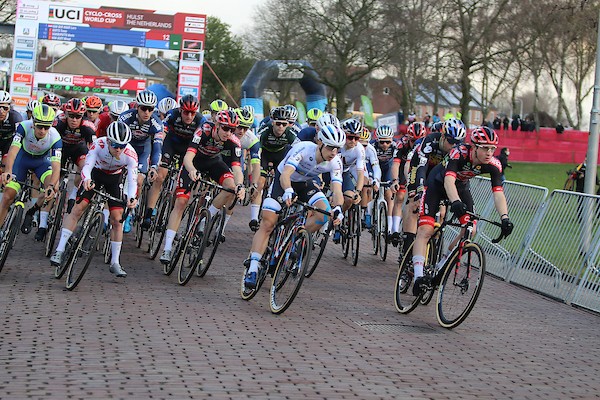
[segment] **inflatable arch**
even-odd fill
[[[255,119],[257,122],[262,120],[264,116],[262,94],[264,89],[270,81],[279,80],[291,80],[298,81],[300,85],[306,94],[307,110],[315,107],[324,111],[327,104],[326,88],[318,79],[318,75],[314,70],[309,62],[301,60],[296,61],[264,60],[255,63],[242,84],[242,93],[241,106],[250,105],[255,109]]]

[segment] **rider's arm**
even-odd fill
[[[292,165],[286,164],[283,171],[280,176],[280,182],[281,186],[284,190],[288,189],[292,187],[291,182],[291,175],[295,172],[296,168]]]
[[[461,200],[459,196],[458,191],[456,187],[456,176],[453,174],[446,173],[444,177],[444,188],[445,188],[448,199],[451,203],[458,200],[459,201]]]
[[[8,173],[12,173],[12,168],[17,155],[21,148],[20,143],[19,141],[19,145],[15,145],[15,143],[13,139],[13,144],[10,146],[9,151],[5,160],[5,165],[4,172]]]
[[[188,148],[186,152],[183,160],[183,164],[186,169],[190,175],[191,177],[191,172],[196,171],[196,169],[193,162],[195,157],[196,153],[195,149]]]
[[[138,181],[137,179],[138,175],[138,162],[137,153],[132,149],[131,153],[128,153],[129,159],[127,166],[127,186],[128,190],[127,197],[128,201],[137,197]],[[129,146],[128,148],[125,150],[129,150]]]
[[[81,177],[83,181],[90,180],[91,178],[91,172],[96,164],[99,147],[97,143],[94,143],[88,152],[85,159],[85,163],[81,171]]]
[[[494,191],[493,194],[494,204],[497,211],[500,216],[501,220],[502,219],[508,218],[508,209],[507,205],[506,198],[503,191]]]
[[[49,181],[45,182],[56,187],[58,186],[58,182],[60,178],[61,161],[62,153],[62,140],[58,139],[50,150],[50,157],[52,172]]]

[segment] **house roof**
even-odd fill
[[[178,71],[179,66],[177,61],[169,59],[157,58],[156,58],[147,65],[151,66],[156,63],[160,63],[162,65],[166,68],[172,71]]]
[[[81,53],[102,73],[118,73],[126,75],[140,76],[157,77],[148,67],[147,69],[142,60],[135,56],[111,52],[104,50],[77,47],[75,50]]]

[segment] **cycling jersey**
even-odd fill
[[[6,118],[0,123],[0,140],[12,140],[15,133],[16,125],[20,122],[24,120],[21,114],[16,111],[12,109],[8,111]]]
[[[442,162],[445,154],[439,145],[442,133],[436,132],[425,137],[420,143],[416,145],[411,155],[409,155],[410,163],[410,168],[408,180],[408,188],[409,192],[415,190],[419,186],[423,186],[428,175],[433,168],[434,167]]]
[[[223,142],[218,141],[214,137],[217,128],[214,123],[208,122],[196,130],[187,150],[195,153],[197,157],[201,156],[211,158],[218,157],[222,150],[231,151],[231,154],[237,154],[237,165],[239,165],[241,153],[239,140],[235,135],[231,135],[227,141]]]
[[[297,135],[299,140],[304,141],[308,141],[315,142],[315,139],[317,135],[317,132],[315,127],[309,127],[311,126],[301,129]]]
[[[450,175],[455,177],[457,181],[464,183],[470,179],[481,174],[490,173],[491,182],[493,191],[503,191],[501,176],[502,170],[500,161],[495,157],[492,158],[489,164],[482,164],[474,166],[471,156],[472,145],[466,144],[462,144],[456,146],[451,149],[448,155],[441,163],[445,168],[444,176]]]
[[[351,171],[349,172],[361,171],[364,169],[365,153],[364,147],[358,143],[355,147],[351,148],[342,147],[339,154],[343,163],[343,171],[346,172]]]
[[[178,142],[184,141],[189,143],[197,129],[202,126],[201,123],[202,117],[197,112],[191,124],[185,124],[183,121],[181,111],[178,107],[168,112],[163,122],[165,135],[165,139],[174,140]]]
[[[365,177],[371,177],[377,180],[377,181],[381,181],[381,169],[379,165],[379,160],[375,149],[372,144],[368,143],[363,146],[365,150]]]
[[[249,151],[252,165],[260,162],[260,142],[258,138],[252,130],[247,130],[240,140],[242,150],[246,150]]]
[[[59,162],[61,158],[61,154],[62,142],[61,137],[57,130],[51,127],[47,135],[42,139],[36,139],[34,132],[34,124],[32,120],[24,121],[19,124],[12,142],[12,146],[16,146],[18,147],[30,155],[36,157],[42,157],[50,152],[50,161],[52,162],[56,161]]]
[[[91,147],[86,158],[85,164],[81,172],[82,180],[92,179],[92,170],[97,169],[108,175],[115,175],[122,174],[123,168],[127,168],[127,187],[128,191],[127,196],[130,199],[136,197],[137,193],[137,171],[138,159],[137,154],[131,144],[127,145],[118,158],[116,158],[109,152],[110,145],[107,138],[103,137],[96,140]]]
[[[299,141],[297,137],[289,127],[287,127],[282,135],[278,137],[273,133],[273,129],[271,125],[266,125],[263,129],[259,130],[258,135],[260,139],[260,142],[263,153],[265,152],[276,153],[286,149],[287,145],[292,145]]]
[[[62,114],[54,120],[54,127],[60,134],[65,147],[77,145],[81,143],[92,143],[95,132],[95,127],[94,123],[88,120],[82,120],[79,126],[73,129],[69,127],[66,115]]]
[[[132,139],[130,143],[138,154],[140,172],[147,173],[147,168],[148,156],[150,156],[150,165],[157,166],[160,160],[163,140],[163,125],[157,113],[155,111],[149,120],[143,123],[139,121],[137,109],[131,109],[124,112],[120,115],[118,120],[128,125],[132,132]]]
[[[97,138],[106,136],[106,130],[108,127],[113,121],[113,120],[109,112],[105,112],[101,114],[100,115],[97,120],[99,121],[97,127],[96,132],[96,136]]]
[[[307,142],[299,142],[292,147],[283,160],[277,167],[279,174],[283,172],[286,166],[291,166],[295,169],[290,178],[292,182],[305,182],[310,181],[324,173],[330,173],[332,182],[342,183],[342,178],[343,164],[338,154],[329,162],[325,161],[317,164],[316,160],[317,158],[318,144]]]

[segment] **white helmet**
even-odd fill
[[[329,113],[325,113],[320,117],[318,118],[317,123],[318,127],[322,130],[324,126],[329,125],[333,125],[337,127],[340,127],[340,122],[338,118],[333,115]]]
[[[149,90],[143,90],[137,94],[136,99],[137,104],[142,106],[155,107],[157,104],[157,98],[155,94],[151,91]]]
[[[130,109],[128,103],[123,100],[115,100],[109,104],[109,112],[112,116],[117,117],[122,113]]]
[[[378,140],[383,139],[393,139],[394,135],[392,128],[386,125],[380,125],[376,130],[376,135]]]
[[[241,108],[248,110],[250,113],[250,114],[254,116],[255,112],[255,110],[253,106],[251,105],[246,105]]]
[[[12,99],[11,94],[3,90],[0,90],[0,103],[11,103]]]
[[[35,107],[41,104],[40,103],[38,100],[32,99],[34,100],[31,100],[27,103],[26,110],[32,112]]]
[[[132,133],[128,125],[122,122],[118,121],[114,121],[108,126],[107,131],[107,138],[112,142],[117,143],[123,145],[127,144],[131,141],[132,137]]]
[[[158,108],[159,112],[163,114],[167,114],[169,111],[178,107],[177,101],[170,97],[164,97],[158,104]]]
[[[342,129],[338,126],[334,125],[324,125],[318,133],[317,138],[325,145],[340,148],[345,145],[346,139],[346,135]]]

